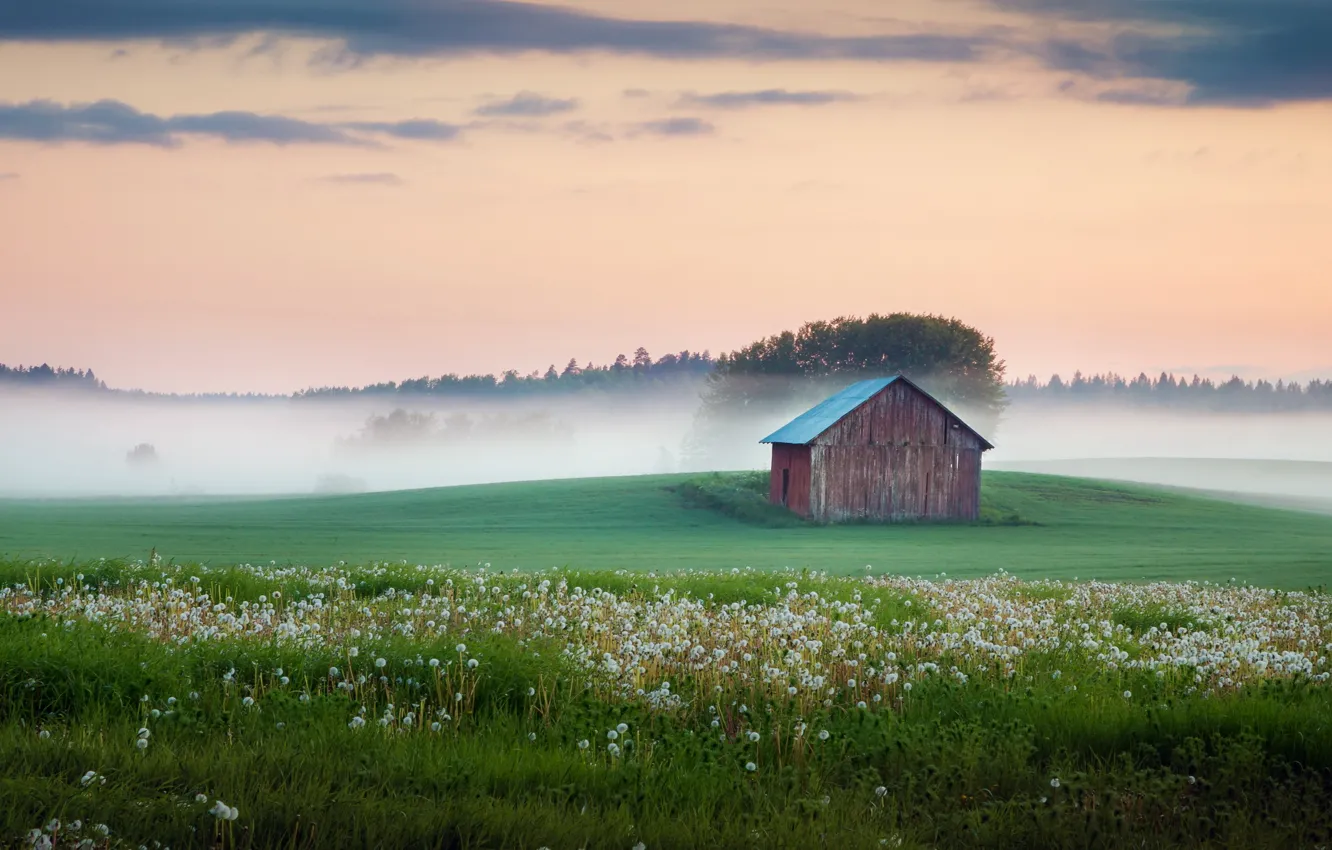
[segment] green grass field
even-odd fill
[[[1028,524],[810,526],[773,513],[755,492],[753,476],[649,477],[508,484],[324,498],[0,502],[0,846],[118,850],[138,847],[223,848],[745,848],[1198,847],[1279,848],[1332,845],[1332,601],[1319,590],[1332,573],[1332,517],[1247,506],[1162,490],[1022,473],[987,474],[984,514]],[[1253,583],[1133,583],[1143,579],[1234,579]]]
[[[378,560],[461,566],[489,563],[496,569],[557,567],[648,570],[810,567],[838,573],[863,573],[867,564],[877,573],[983,575],[1002,569],[1025,578],[1095,578],[1105,580],[1245,580],[1282,587],[1320,586],[1332,578],[1332,518],[1247,506],[1135,486],[1018,473],[986,473],[986,505],[1017,512],[1035,526],[865,526],[768,528],[745,524],[708,510],[689,507],[668,488],[686,479],[678,475],[499,484],[351,496],[196,500],[161,499],[0,501],[0,555],[16,558],[146,558],[153,547],[167,560],[213,563],[366,563]]]

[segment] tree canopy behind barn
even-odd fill
[[[796,332],[787,331],[760,340],[718,359],[716,373],[721,380],[746,376],[804,377],[841,376],[884,376],[900,373],[918,382],[927,383],[934,394],[975,407],[1000,410],[1003,404],[1005,364],[996,357],[994,340],[957,319],[939,316],[896,313],[887,315],[873,314],[865,318],[847,317],[806,323]]]
[[[736,351],[721,355],[706,387],[690,448],[700,465],[724,464],[732,448],[750,441],[755,421],[796,412],[860,379],[904,375],[948,405],[963,412],[982,431],[992,430],[1005,405],[1004,364],[996,355],[994,339],[957,319],[934,315],[895,313],[809,322],[796,331],[787,331],[760,339]]]

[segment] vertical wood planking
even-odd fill
[[[868,518],[890,520],[923,519],[978,519],[982,441],[944,408],[904,381],[889,386],[830,427],[808,447],[789,446],[785,449],[805,449],[804,466],[808,476],[808,502],[800,512],[823,521]],[[774,490],[780,502],[778,446],[774,445]],[[784,450],[782,462],[792,469],[792,491],[796,482],[792,453]]]

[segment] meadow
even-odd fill
[[[115,848],[597,848],[1332,847],[1332,599],[1319,588],[1331,572],[1332,519],[1097,481],[1004,473],[986,475],[983,524],[817,527],[766,512],[746,476],[656,477],[502,485],[326,498],[8,503],[1,505],[0,671],[0,846]]]
[[[41,847],[439,847],[443,848],[906,847],[1320,846],[1332,840],[1332,690],[1332,601],[1323,595],[1226,584],[1025,583],[1003,574],[976,580],[831,577],[816,573],[740,571],[700,574],[457,571],[426,567],[207,567],[105,563],[33,565],[0,593],[0,837]]]
[[[467,566],[489,563],[494,569],[658,570],[754,568],[759,569],[809,568],[838,574],[889,573],[980,577],[1001,569],[1024,578],[1141,580],[1237,579],[1290,588],[1322,585],[1332,573],[1332,518],[1247,506],[1131,485],[1007,472],[986,472],[983,491],[984,507],[998,517],[1014,513],[1034,525],[775,527],[741,521],[682,499],[679,490],[694,476],[652,476],[497,484],[344,496],[243,499],[0,500],[0,555],[18,559],[148,558],[152,550],[175,562],[314,564],[397,562]]]

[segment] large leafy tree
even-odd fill
[[[957,319],[933,315],[898,313],[810,322],[800,328],[764,338],[718,358],[715,372],[710,376],[692,442],[698,448],[752,440],[757,421],[790,414],[855,381],[866,378],[904,374],[948,404],[956,407],[969,422],[984,431],[993,429],[1005,405],[1004,364],[997,356],[993,339]]]

